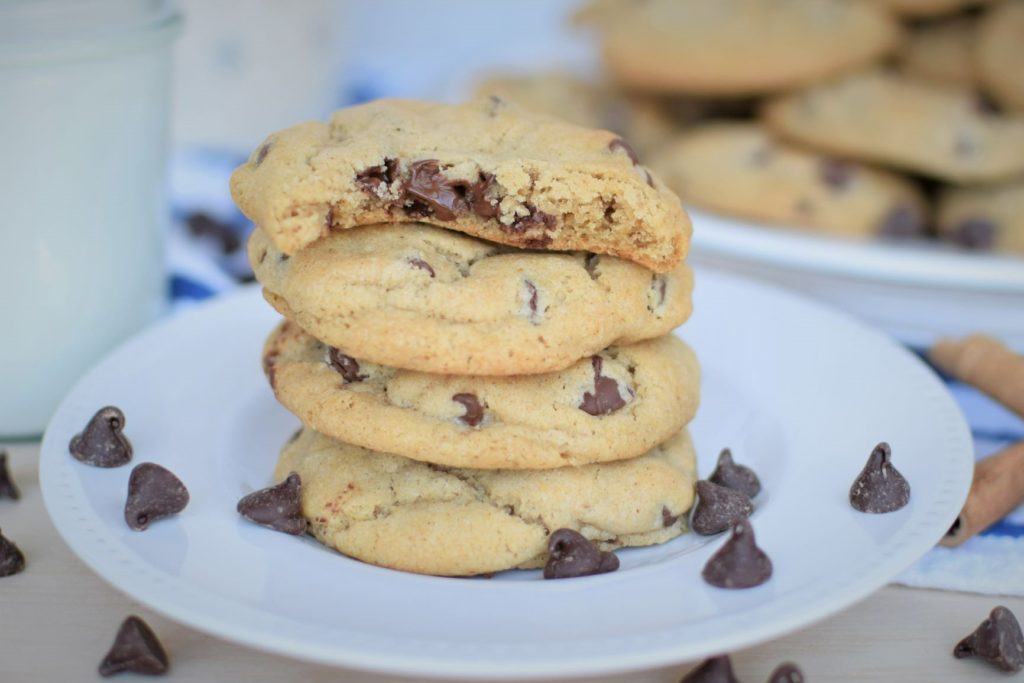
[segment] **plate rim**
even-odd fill
[[[554,663],[546,659],[538,663],[518,659],[511,671],[507,660],[486,659],[458,660],[441,657],[422,657],[407,651],[384,662],[378,652],[362,653],[358,647],[295,646],[302,641],[238,627],[237,620],[207,613],[196,614],[193,606],[180,603],[158,591],[155,600],[152,585],[135,577],[117,575],[101,562],[102,554],[85,542],[85,535],[73,533],[77,523],[73,511],[58,504],[61,486],[68,486],[58,478],[61,456],[67,453],[53,427],[74,395],[91,380],[92,374],[127,347],[191,316],[212,315],[221,307],[233,306],[242,297],[258,296],[258,287],[252,284],[175,315],[139,333],[116,348],[80,379],[61,403],[45,433],[40,451],[39,473],[45,508],[61,538],[89,568],[114,588],[167,617],[218,638],[292,658],[382,674],[417,676],[441,676],[453,679],[485,678],[490,680],[533,679],[595,675],[612,675],[676,665],[698,656],[688,652],[685,642],[614,655],[614,658],[592,658]],[[939,379],[919,358],[895,341],[849,315],[782,288],[701,267],[701,276],[766,291],[770,294],[795,301],[817,314],[825,314],[878,338],[912,365],[924,381],[939,390],[934,395],[950,411],[950,437],[966,449],[958,462],[961,470],[950,494],[958,503],[942,526],[952,523],[969,490],[973,460],[970,455],[970,432],[962,413]],[[774,639],[817,622],[861,600],[888,583],[925,553],[941,536],[914,544],[914,552],[902,548],[900,565],[878,577],[868,573],[857,580],[841,584],[843,588],[815,601],[813,608],[774,622],[770,629],[751,630],[722,640],[722,651],[731,651]],[[254,611],[236,600],[228,603]],[[606,577],[589,577],[583,581],[601,581]],[[164,584],[179,580],[170,576]],[[69,466],[64,473],[74,472]]]

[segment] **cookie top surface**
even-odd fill
[[[764,108],[765,119],[773,132],[820,150],[859,159],[887,164],[955,183],[992,182],[1024,172],[1024,116],[993,113],[986,110],[975,96],[967,92],[923,83],[882,71],[871,71],[773,100]]]
[[[939,234],[943,239],[972,250],[985,251],[991,250],[1024,255],[1024,181],[1018,180],[1010,183],[988,187],[949,189],[940,198],[937,220]]]
[[[1008,0],[994,6],[986,12],[979,25],[975,60],[980,78],[990,93],[1004,106],[1024,113],[1024,0]]]
[[[685,429],[638,458],[619,462],[539,471],[449,469],[336,441],[305,428],[284,448],[276,469],[278,480],[295,470],[302,478],[301,509],[310,522],[310,531],[322,542],[364,562],[406,571],[443,575],[474,575],[518,567],[531,568],[545,564],[548,534],[562,527],[577,530],[605,550],[664,542],[686,530],[686,513],[692,505],[696,472],[693,448]]]
[[[801,86],[875,61],[895,47],[900,35],[899,26],[889,13],[869,3],[849,2],[842,0],[648,0],[642,3],[623,3],[598,15],[595,21],[602,36],[603,57],[612,79],[626,88],[649,92],[712,95],[748,95],[770,93]]]
[[[486,98],[457,106],[406,100],[379,100],[335,112],[328,123],[304,123],[271,135],[231,177],[232,195],[241,210],[268,234],[280,250],[291,255],[333,231],[362,225],[417,220],[513,246],[559,250],[578,250],[619,256],[660,272],[674,269],[687,254],[691,225],[677,197],[643,167],[630,147],[614,133],[579,127],[528,111],[497,98]]]
[[[910,31],[905,43],[900,48],[897,59],[899,71],[909,77],[945,85],[973,88],[978,84],[973,54],[976,40],[976,20],[971,17],[956,17],[918,27]]]
[[[954,13],[975,6],[985,4],[993,0],[870,0],[875,4],[886,8],[904,17],[913,18],[921,18],[934,17]]]
[[[496,375],[532,374],[560,370],[611,345],[626,344],[666,334],[685,320],[691,312],[692,273],[686,264],[662,275],[620,258],[582,253],[526,252],[424,224],[389,224],[335,232],[286,259],[261,229],[254,230],[248,247],[251,264],[269,302],[313,336],[357,358],[389,366],[443,374]]]
[[[899,236],[917,234],[923,231],[926,217],[926,205],[919,191],[910,183],[894,174],[800,149],[772,139],[760,125],[749,123],[712,123],[697,128],[679,137],[665,148],[663,155],[651,161],[670,186],[694,205],[754,219],[836,235],[859,237],[878,235]]]
[[[380,366],[333,352],[288,320],[271,333],[264,348],[264,369],[279,401],[307,425],[335,439],[444,466],[480,468],[543,469],[636,457],[682,428],[696,413],[699,388],[699,369],[691,349],[672,335],[607,349],[556,373],[503,377],[476,377],[428,374]]]

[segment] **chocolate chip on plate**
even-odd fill
[[[579,409],[593,416],[607,415],[625,406],[628,401],[622,397],[622,389],[615,379],[602,375],[603,365],[603,360],[601,356],[595,355],[591,359],[594,376],[594,392],[585,392],[579,405]],[[631,399],[632,392],[627,386],[625,390]]]
[[[117,633],[113,644],[99,666],[99,673],[104,677],[109,677],[122,672],[127,672],[150,675],[162,675],[169,669],[169,661],[166,653],[152,629],[139,617],[132,615],[124,620]]]
[[[77,460],[90,465],[107,468],[121,466],[128,463],[132,457],[132,445],[124,434],[125,416],[121,410],[113,406],[108,406],[101,409],[92,417],[82,433],[75,435],[69,443],[69,451]]]
[[[852,485],[849,494],[850,505],[859,511],[869,513],[887,513],[902,509],[910,500],[910,487],[908,482],[891,463],[891,450],[888,443],[882,441],[873,450],[865,466]]]
[[[691,526],[694,531],[701,535],[712,535],[725,531],[737,522],[750,516],[753,511],[753,506],[749,498],[744,493],[707,481],[700,480],[696,485],[698,499],[694,509]]]
[[[284,481],[276,485],[253,492],[240,499],[237,505],[237,511],[245,518],[256,523],[288,534],[300,535],[306,532],[307,522],[302,514],[300,501],[301,481],[297,473],[291,472]]]
[[[614,553],[600,550],[596,545],[577,532],[563,527],[552,533],[548,541],[549,559],[544,567],[544,579],[557,579],[578,577],[611,572],[619,569],[619,560]]]
[[[953,653],[956,658],[977,657],[1007,672],[1016,672],[1024,669],[1024,636],[1015,615],[1007,607],[997,606],[975,631],[960,641],[955,647]]]
[[[133,469],[129,478],[127,499],[125,505],[125,518],[129,527],[135,530],[144,530],[155,520],[179,513],[187,506],[190,497],[186,488],[177,476],[165,468],[154,463],[142,463]]]
[[[10,576],[22,572],[25,566],[25,562],[24,555],[14,543],[6,538],[0,532],[0,577]]]
[[[17,501],[20,497],[20,493],[9,472],[8,465],[8,453],[5,451],[0,451],[0,498],[8,498]]]
[[[761,484],[758,477],[751,468],[735,463],[730,449],[725,448],[720,453],[715,470],[711,474],[708,480],[713,483],[744,493],[750,499],[755,498],[761,490]]]
[[[739,683],[733,672],[730,658],[727,654],[707,659],[698,667],[690,672],[680,680],[680,683]]]
[[[767,683],[804,683],[806,679],[801,670],[794,663],[783,663],[774,670],[770,676]]]
[[[772,576],[772,563],[768,556],[757,546],[752,526],[748,520],[744,519],[732,526],[732,534],[725,544],[709,559],[703,570],[702,575],[706,582],[719,588],[734,589],[750,588],[763,584]]]

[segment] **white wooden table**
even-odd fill
[[[0,683],[44,682],[51,683],[99,680],[96,669],[123,618],[133,612],[143,617],[156,631],[171,658],[171,672],[166,680],[196,682],[242,681],[250,683],[294,681],[355,683],[393,681],[393,677],[376,676],[304,663],[228,643],[162,618],[104,583],[69,551],[45,514],[37,479],[38,443],[0,444],[10,452],[12,473],[23,494],[19,502],[0,500],[0,529],[26,553],[27,569],[19,575],[0,579]],[[800,664],[810,683],[871,681],[880,682],[1008,681],[1018,679],[971,660],[955,660],[950,653],[958,639],[972,630],[996,604],[1003,604],[1024,618],[1024,600],[889,587],[834,617],[786,637],[732,654],[737,675],[744,683],[761,683],[778,663],[789,659]],[[651,672],[619,680],[677,682],[688,666],[669,671]]]

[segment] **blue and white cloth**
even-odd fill
[[[246,160],[242,157],[204,152],[179,153],[172,164],[171,195],[173,222],[168,239],[168,262],[170,274],[170,293],[175,311],[234,288],[252,277],[243,248],[251,226],[233,204],[227,190],[229,176],[235,167]],[[993,594],[1024,595],[1024,510],[1022,506],[986,531],[955,549],[935,548],[896,580],[910,586]],[[976,456],[982,458],[1012,443],[1024,439],[1024,421],[970,387],[946,378],[973,431]]]

